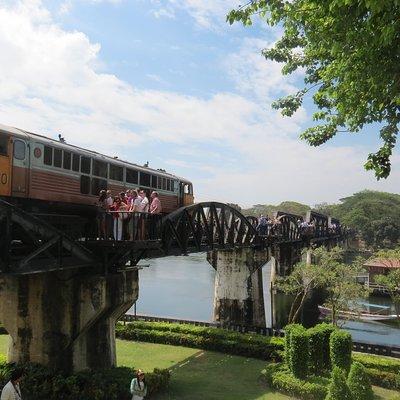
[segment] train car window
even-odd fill
[[[69,170],[71,169],[71,153],[66,151],[64,151],[63,166],[64,169]]]
[[[157,176],[153,175],[151,177],[151,187],[153,188],[157,188]]]
[[[73,152],[72,157],[72,170],[78,172],[79,172],[80,160],[80,156],[78,154],[74,154]]]
[[[2,134],[0,134],[0,155],[7,156],[8,154],[8,138],[6,135]]]
[[[82,194],[88,194],[90,193],[91,185],[90,178],[91,177],[82,175],[81,177],[80,186],[80,190]]]
[[[167,190],[170,191],[171,191],[171,180],[169,179],[167,179]]]
[[[93,162],[93,175],[95,175],[100,177],[107,178],[108,163],[97,160],[94,159]]]
[[[107,181],[103,179],[96,178],[92,178],[91,187],[91,194],[94,195],[98,196],[100,191],[102,190],[106,190],[107,188]]]
[[[52,148],[48,146],[44,146],[44,153],[43,160],[44,164],[48,165],[52,165],[53,163],[53,150]]]
[[[141,172],[140,175],[140,184],[141,186],[145,186],[149,187],[151,186],[150,179],[151,175],[147,173]]]
[[[91,166],[91,159],[88,157],[81,156],[81,164],[80,168],[82,173],[90,174]]]
[[[123,181],[123,167],[111,164],[110,165],[110,179],[116,180],[119,181]]]
[[[138,171],[136,170],[128,169],[127,167],[126,172],[126,181],[127,183],[138,184]]]
[[[24,160],[25,158],[25,143],[19,140],[15,140],[14,143],[14,158],[18,160]]]
[[[56,167],[61,168],[62,164],[62,150],[58,149],[54,149],[54,154],[53,165]]]
[[[165,190],[166,190],[167,186],[166,182],[166,178],[162,178],[162,189]]]

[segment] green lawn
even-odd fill
[[[265,362],[259,360],[181,347],[148,343],[138,343],[129,341],[117,340],[117,356],[119,365],[140,368],[149,371],[156,367],[171,369],[172,375],[169,393],[157,396],[157,400],[255,400],[289,400],[290,397],[271,391],[262,385],[258,380],[261,370],[265,367]],[[389,400],[396,396],[396,392],[374,387],[377,400]],[[6,354],[8,339],[7,335],[0,335],[0,356]]]

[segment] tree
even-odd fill
[[[400,256],[400,248],[390,250],[382,250],[376,253],[372,258],[374,260],[379,260],[380,262],[388,267],[393,268],[387,275],[379,275],[375,278],[376,282],[381,285],[386,287],[388,291],[395,308],[396,313],[398,321],[400,321]]]
[[[377,179],[389,177],[391,166],[390,159],[396,142],[400,117],[400,76],[398,72],[400,41],[400,2],[392,0],[334,0],[330,1],[310,0],[252,0],[228,14],[227,19],[230,24],[240,20],[244,25],[251,25],[253,16],[258,15],[271,26],[277,25],[283,28],[283,34],[273,47],[264,50],[263,55],[268,59],[283,63],[282,74],[290,74],[299,69],[305,70],[304,89],[276,101],[272,106],[281,110],[283,115],[290,116],[301,106],[306,95],[311,94],[316,108],[313,117],[317,124],[308,128],[300,136],[312,146],[318,146],[328,141],[340,132],[359,132],[365,125],[373,123],[380,128],[380,138],[383,143],[378,152],[369,154],[365,168],[374,171]]]
[[[321,266],[314,264],[309,265],[304,262],[296,264],[291,274],[285,277],[279,277],[275,284],[278,290],[280,290],[286,294],[294,296],[294,299],[291,306],[288,318],[288,324],[292,324],[296,321],[303,306],[309,294],[315,289],[324,285],[325,281],[325,271]]]

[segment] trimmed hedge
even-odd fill
[[[337,329],[331,324],[326,323],[322,323],[308,329],[309,341],[309,367],[311,372],[317,375],[319,375],[323,373],[331,368],[330,355],[330,336],[332,332]]]
[[[348,373],[350,369],[351,364],[352,344],[352,339],[350,333],[340,330],[336,330],[331,333],[330,338],[330,355],[331,359],[332,367],[338,367],[345,371]]]
[[[285,351],[284,356],[285,362],[289,365],[290,365],[291,359],[291,333],[295,330],[304,329],[304,327],[300,324],[293,323],[293,324],[286,325],[284,329],[285,333],[284,344]]]
[[[357,362],[353,362],[351,367],[347,381],[347,384],[351,392],[353,400],[373,400],[374,396],[370,380],[365,367],[361,364]]]
[[[352,400],[352,395],[348,386],[346,380],[343,370],[339,367],[335,366],[333,369],[330,384],[329,382],[327,397],[326,395],[326,400]]]
[[[307,332],[305,328],[292,329],[290,335],[290,360],[289,367],[294,376],[298,378],[306,378],[308,374],[308,359],[309,349],[308,336]]]
[[[370,368],[378,369],[382,371],[395,373],[396,374],[400,374],[400,360],[388,357],[382,356],[373,355],[357,353],[353,353],[352,357],[354,361],[356,361],[364,365],[365,367]]]
[[[384,388],[396,390],[400,390],[400,374],[396,374],[394,373],[381,370],[372,368],[366,368],[367,373],[373,385],[379,386]]]
[[[24,378],[21,383],[21,389],[24,400],[130,400],[132,396],[130,393],[130,383],[134,375],[134,371],[126,367],[118,367],[105,370],[95,371],[85,371],[69,375],[62,374],[40,365],[34,364],[17,365],[25,370]],[[169,370],[159,370],[155,369],[153,373],[146,373],[146,379],[149,395],[166,389],[169,383],[170,375]],[[10,372],[16,366],[12,364],[2,363],[0,366],[0,382],[1,388],[9,379]]]
[[[217,328],[209,328],[193,327],[189,325],[179,325],[171,324],[171,330],[165,329],[169,326],[162,326],[162,329],[157,329],[161,324],[154,326],[153,323],[143,323],[137,324],[136,322],[125,325],[117,325],[116,330],[116,336],[121,339],[183,346],[221,352],[266,360],[281,360],[283,347],[283,340],[271,337],[265,337],[261,335],[240,334]]]
[[[266,374],[265,379],[266,383],[272,388],[293,397],[300,398],[304,400],[324,400],[327,392],[326,388],[324,385],[304,380],[299,379],[292,375],[289,371],[275,366],[275,372],[271,367],[270,372]]]

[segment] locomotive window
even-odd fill
[[[7,156],[8,154],[8,138],[6,135],[2,134],[0,134],[0,155]]]
[[[14,143],[14,158],[18,160],[24,160],[25,158],[25,143],[19,140],[15,140]]]
[[[145,186],[150,187],[150,174],[142,172],[140,174],[140,184],[141,186]]]
[[[69,170],[71,169],[71,153],[66,151],[64,151],[63,168]]]
[[[96,178],[92,178],[91,187],[91,191],[92,195],[99,195],[99,192],[102,190],[106,190],[107,188],[107,181],[103,179]]]
[[[82,173],[90,174],[91,166],[91,159],[88,157],[81,156],[81,166],[80,168]]]
[[[81,177],[80,186],[80,190],[82,194],[89,194],[90,192],[90,178],[91,177],[82,175]]]
[[[123,181],[123,167],[118,166],[116,165],[110,164],[110,179],[116,180],[119,181]]]
[[[52,165],[53,155],[52,148],[47,146],[44,146],[44,155],[43,160],[44,164],[48,165]]]
[[[153,175],[151,177],[152,182],[151,186],[153,187],[151,188],[157,188],[157,176]]]
[[[62,150],[58,149],[54,149],[54,166],[57,167],[61,168],[62,164]]]
[[[126,168],[126,181],[127,183],[138,184],[138,171]]]
[[[72,154],[72,170],[78,172],[79,172],[79,164],[80,166],[79,160],[80,162],[80,156],[77,154]]]
[[[107,178],[107,174],[108,164],[105,162],[100,161],[96,160],[93,160],[93,175],[95,175],[100,177]]]

